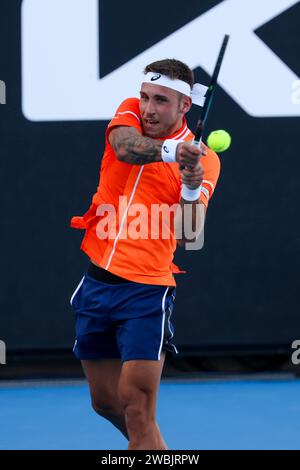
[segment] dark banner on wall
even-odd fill
[[[299,183],[300,161],[297,141],[300,123],[299,38],[300,5],[298,1],[256,2],[224,1],[190,0],[188,9],[180,0],[151,1],[151,8],[138,1],[115,2],[86,0],[80,2],[44,0],[2,0],[0,10],[0,79],[5,85],[5,101],[2,87],[0,114],[2,253],[0,339],[5,341],[8,350],[65,349],[72,347],[74,319],[69,300],[87,265],[88,259],[79,249],[83,233],[69,228],[70,217],[85,213],[97,186],[106,126],[120,100],[132,92],[144,65],[153,60],[169,56],[184,60],[194,69],[197,80],[207,85],[223,34],[232,35],[207,129],[226,129],[232,134],[232,147],[221,156],[221,176],[207,212],[204,247],[198,251],[177,250],[175,260],[188,273],[177,275],[177,300],[174,315],[177,343],[182,350],[189,347],[218,349],[222,348],[287,346],[300,335],[299,298]],[[193,129],[197,118],[197,108],[187,115]]]

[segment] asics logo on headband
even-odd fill
[[[159,79],[160,77],[161,79],[161,75],[159,74],[154,75],[151,79],[151,81],[155,81]]]

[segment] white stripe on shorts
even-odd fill
[[[75,297],[83,282],[85,277],[85,275],[84,275],[79,283],[79,284],[75,290],[70,300],[70,304],[72,307],[72,303],[74,299],[74,297]]]
[[[162,301],[162,314],[163,312],[162,321],[162,330],[160,346],[158,354],[158,360],[160,360],[161,352],[163,344],[164,336],[164,328],[166,312],[165,311],[165,300],[167,293],[169,289],[169,287],[168,286],[164,294]]]

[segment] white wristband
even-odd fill
[[[186,184],[182,184],[181,192],[181,196],[184,200],[189,201],[195,201],[199,199],[201,192],[201,186],[195,189],[189,189]]]
[[[163,143],[161,151],[162,160],[166,163],[171,163],[176,162],[176,151],[178,144],[182,141],[170,139],[166,139]]]

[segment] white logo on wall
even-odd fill
[[[99,45],[98,0],[22,0],[22,111],[28,119],[36,121],[67,120],[107,120],[112,117],[117,107],[125,97],[138,96],[140,79],[144,65],[158,59],[173,56],[188,63],[191,68],[201,67],[211,75],[223,35],[228,32],[231,36],[219,80],[219,84],[250,116],[261,117],[300,116],[300,107],[294,105],[291,99],[291,85],[298,77],[253,31],[296,4],[299,0],[280,0],[272,1],[250,0],[225,0],[137,56],[103,78],[99,80]]]
[[[295,105],[299,105],[300,103],[300,80],[295,80],[292,84],[292,97],[291,95],[292,103]]]
[[[6,345],[4,341],[0,340],[0,365],[5,365],[6,363]]]
[[[4,81],[0,80],[0,104],[6,104],[6,86]]]
[[[293,353],[291,357],[292,363],[295,365],[299,365],[300,363],[300,340],[294,340],[291,346],[293,348],[291,349],[296,349]]]

